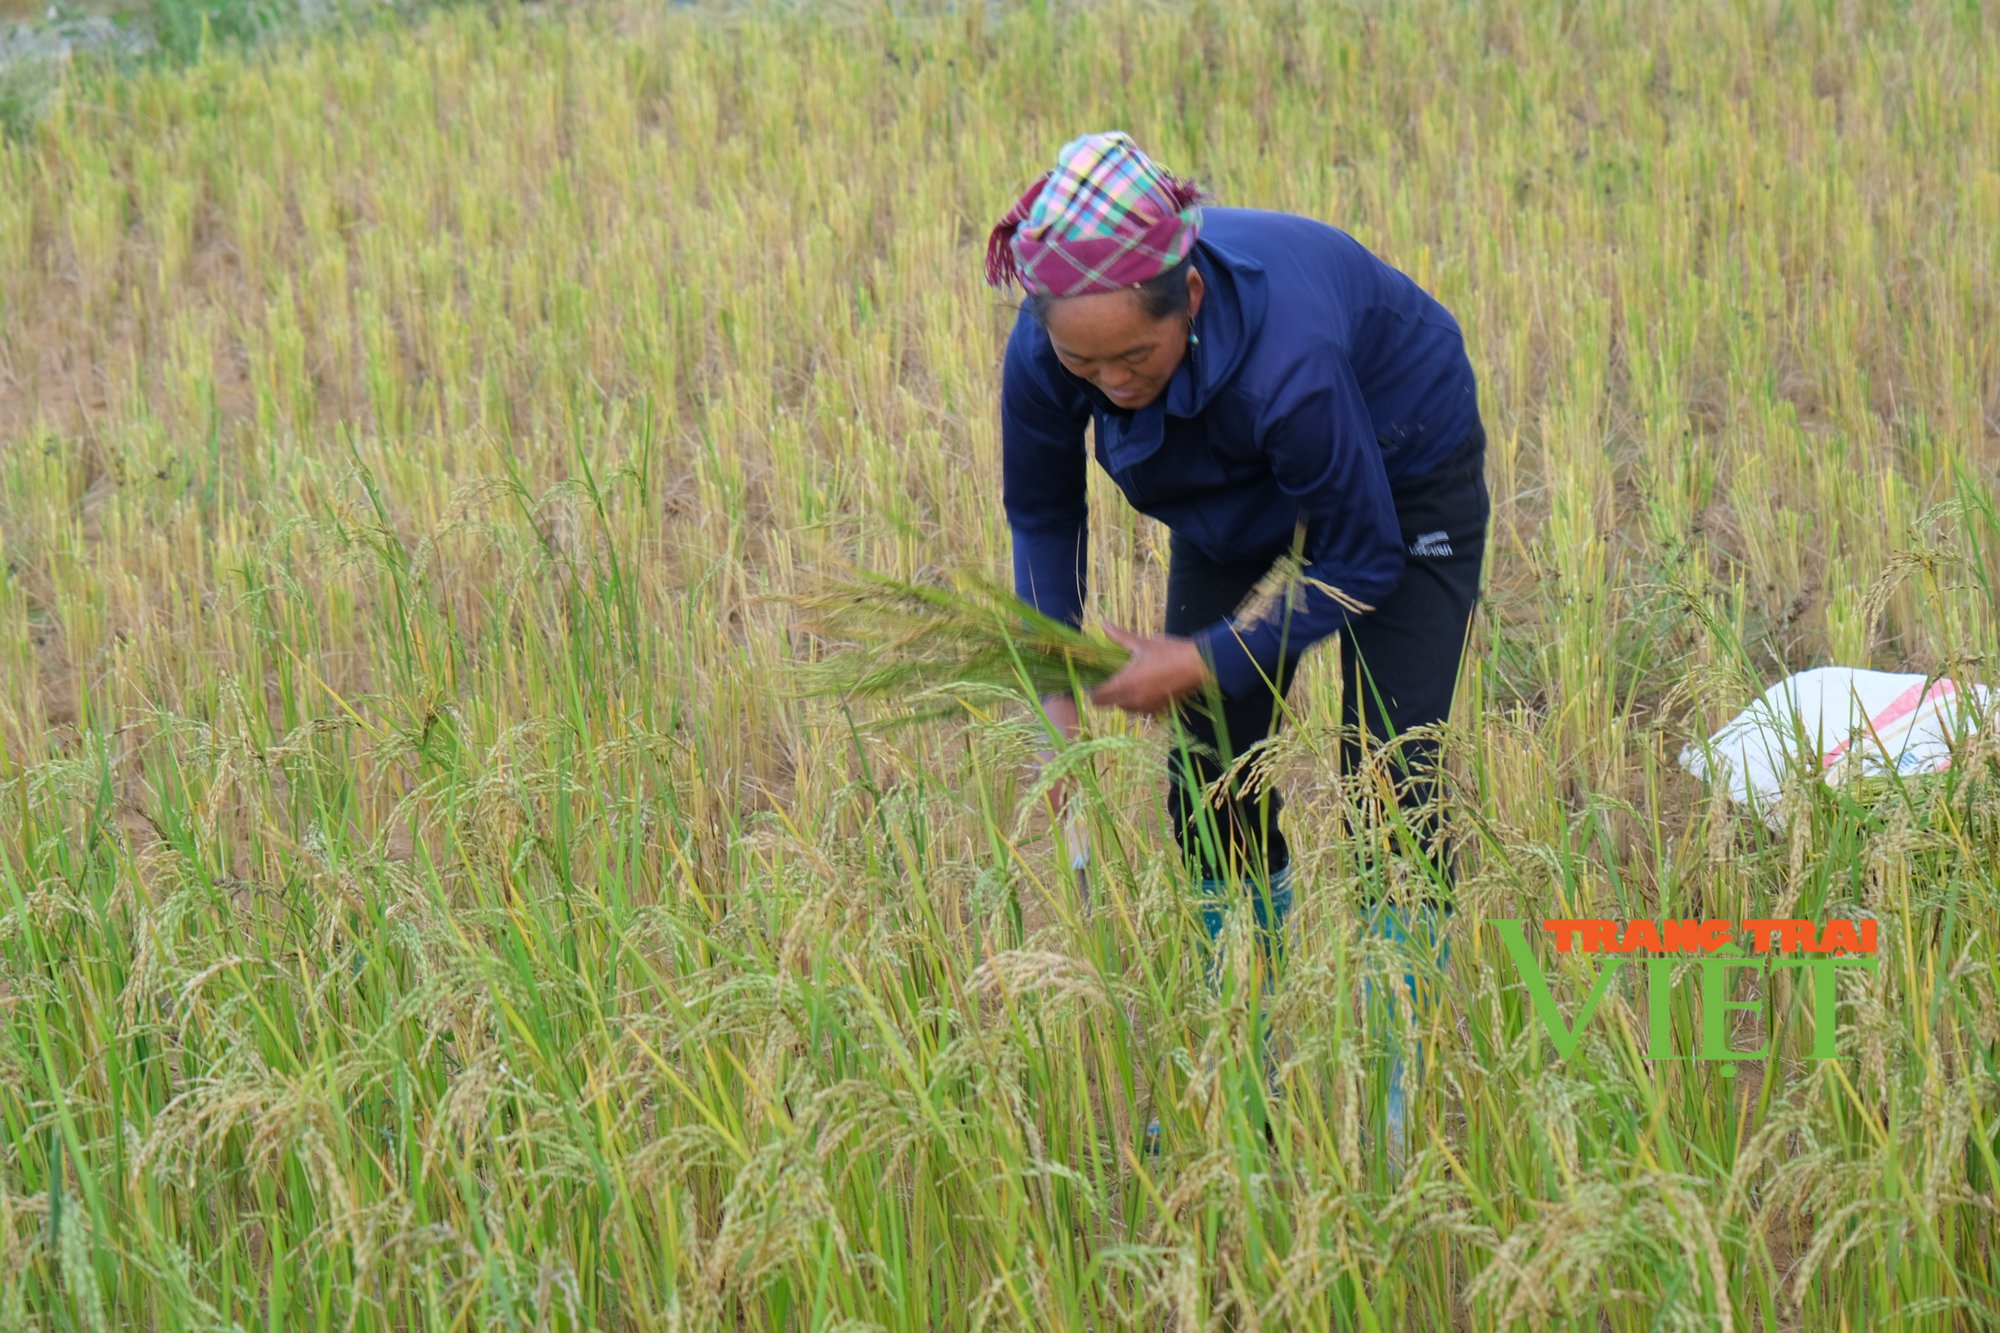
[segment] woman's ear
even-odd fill
[[[1187,278],[1189,297],[1188,315],[1190,319],[1198,315],[1205,291],[1205,284],[1199,271],[1191,268]]]

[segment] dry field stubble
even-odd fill
[[[71,87],[0,159],[0,1298],[0,1326],[48,1328],[1237,1327],[1973,1327],[2000,1317],[1994,1249],[2000,798],[1986,753],[1945,781],[1850,800],[1802,788],[1776,837],[1709,801],[1672,758],[1776,675],[1824,660],[2000,678],[1992,569],[2000,432],[2000,17],[1990,3],[1533,6],[1513,15],[1426,0],[1409,6],[1111,4],[895,17],[863,5],[772,17],[623,8],[457,11],[421,27]],[[1434,289],[1466,325],[1493,447],[1491,578],[1453,731],[1470,850],[1464,916],[1878,916],[1883,966],[1842,992],[1840,1060],[1817,1063],[1793,987],[1779,983],[1773,1057],[1740,1067],[1646,1061],[1644,1016],[1616,997],[1570,1062],[1558,1063],[1497,951],[1462,938],[1407,1173],[1372,1151],[1382,1062],[1355,1016],[1357,862],[1331,841],[1330,663],[1300,682],[1301,726],[1267,758],[1294,791],[1302,941],[1278,1007],[1289,1095],[1274,1152],[1246,1104],[1245,1005],[1207,1000],[1157,811],[1163,736],[1113,716],[1092,719],[1096,910],[1084,916],[1023,772],[1037,738],[1003,697],[973,697],[959,720],[891,730],[788,692],[787,666],[812,648],[782,601],[834,570],[1002,569],[994,367],[1010,311],[977,283],[984,228],[1068,136],[1116,125],[1232,202],[1326,216]],[[1157,624],[1165,539],[1093,475],[1095,606],[1122,623]],[[1133,1152],[1148,1113],[1168,1130],[1160,1160]]]

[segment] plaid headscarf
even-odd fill
[[[1193,182],[1164,173],[1122,130],[1084,136],[1062,147],[1056,169],[1031,185],[990,234],[986,267],[987,284],[998,288],[1015,279],[1030,293],[1060,297],[1128,288],[1169,271],[1188,256],[1200,231],[1202,194]]]

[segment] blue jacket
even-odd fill
[[[1190,347],[1161,397],[1138,411],[1123,410],[1060,364],[1043,329],[1023,310],[1006,347],[1002,389],[1003,501],[1013,536],[1015,587],[1025,602],[1050,615],[1080,625],[1086,584],[1086,424],[1095,423],[1096,457],[1134,506],[1218,561],[1272,558],[1288,549],[1302,524],[1307,580],[1288,617],[1241,623],[1225,618],[1194,636],[1225,694],[1239,696],[1274,674],[1278,662],[1343,627],[1354,612],[1311,582],[1328,585],[1365,610],[1378,607],[1402,579],[1406,555],[1390,486],[1423,477],[1451,458],[1476,422],[1476,383],[1455,318],[1413,282],[1336,228],[1304,217],[1263,211],[1209,207],[1193,262],[1207,284]]]

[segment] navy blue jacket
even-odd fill
[[[1278,661],[1341,629],[1352,615],[1379,606],[1403,578],[1405,553],[1390,486],[1423,477],[1453,456],[1476,422],[1476,383],[1455,318],[1413,282],[1338,229],[1305,217],[1256,210],[1207,208],[1194,262],[1207,287],[1193,327],[1198,337],[1159,398],[1139,411],[1124,410],[1061,365],[1044,330],[1023,310],[1006,347],[1002,389],[1003,501],[1013,536],[1015,587],[1025,602],[1050,615],[1080,625],[1086,585],[1086,425],[1094,422],[1097,459],[1132,503],[1217,561],[1276,558],[1303,524],[1306,583],[1288,618],[1219,622],[1194,636],[1225,694],[1238,697],[1274,674]]]

